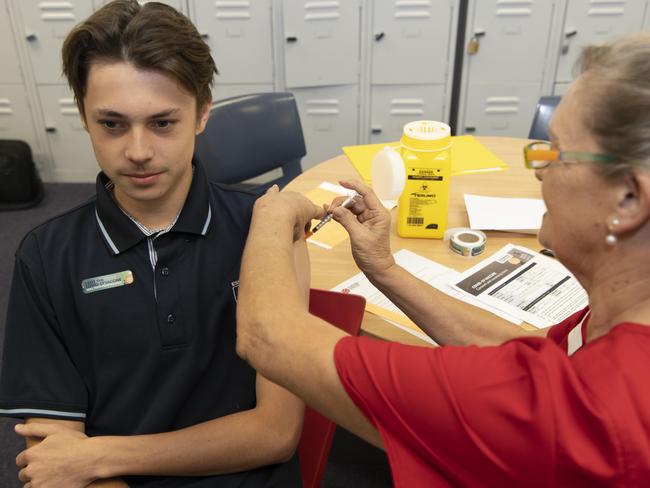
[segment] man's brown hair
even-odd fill
[[[80,112],[84,116],[84,99],[86,92],[88,74],[92,63],[128,62],[138,69],[155,71],[171,77],[197,98],[197,111],[210,100],[213,77],[217,70],[209,49],[190,20],[170,6],[157,2],[149,2],[142,6],[135,0],[114,0],[95,12],[70,32],[66,38],[62,48],[63,71],[74,94]]]

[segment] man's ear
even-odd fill
[[[212,99],[210,97],[200,110],[196,131],[196,135],[200,134],[205,129],[210,113],[212,103]]]
[[[650,221],[650,172],[642,170],[637,170],[628,175],[623,177],[619,183],[620,187],[617,196],[617,216],[619,223],[616,227],[616,233],[622,233],[632,232],[643,226]]]

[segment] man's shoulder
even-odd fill
[[[247,185],[235,184],[226,184],[215,182],[209,182],[210,194],[210,203],[213,211],[216,216],[217,221],[226,222],[229,228],[238,228],[245,234],[247,233],[252,213],[254,203],[265,191],[264,187],[252,187]]]
[[[95,228],[89,224],[94,224],[95,214],[95,202],[96,198],[94,196],[87,201],[69,209],[46,220],[27,232],[21,241],[18,247],[17,253],[43,252],[53,248],[60,251],[62,243],[69,243],[74,242],[75,238],[81,233]]]

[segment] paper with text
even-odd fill
[[[473,296],[485,304],[498,308],[539,328],[547,327],[560,322],[575,312],[588,305],[588,295],[575,278],[560,262],[523,247],[509,244],[490,257],[463,273],[454,283],[457,289]]]
[[[455,288],[451,283],[455,282],[462,274],[408,250],[404,249],[393,254],[397,264],[416,277],[442,292],[457,299],[486,310],[516,324],[521,324],[521,320],[494,307],[484,304],[473,297]],[[352,293],[364,296],[366,300],[366,310],[381,317],[408,332],[428,342],[435,344],[435,342],[430,338],[368,280],[363,273],[359,273],[336,286],[332,290]]]

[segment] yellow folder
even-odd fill
[[[463,174],[504,170],[508,168],[507,164],[501,160],[471,135],[453,136],[451,152],[452,158],[452,176]],[[400,142],[390,142],[377,144],[350,146],[346,146],[342,149],[362,178],[367,182],[371,182],[372,160],[376,153],[386,146],[398,147]]]

